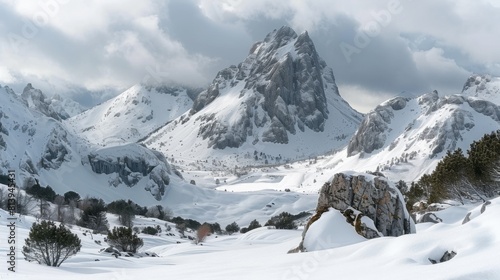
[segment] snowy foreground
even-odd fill
[[[281,230],[262,228],[243,234],[228,236],[211,236],[201,245],[196,245],[186,239],[180,239],[174,229],[169,236],[164,223],[153,219],[138,217],[134,223],[139,226],[160,224],[164,229],[159,236],[140,234],[145,244],[141,250],[143,257],[115,257],[98,251],[106,246],[101,235],[84,235],[84,229],[75,226],[71,229],[81,238],[83,246],[80,253],[69,259],[58,268],[48,267],[24,261],[20,251],[34,218],[21,216],[16,223],[17,255],[15,274],[7,271],[8,265],[5,260],[8,251],[6,239],[7,213],[1,210],[2,242],[0,246],[3,279],[56,279],[500,279],[500,223],[498,217],[500,213],[500,198],[496,198],[480,215],[480,205],[452,206],[435,214],[444,221],[438,224],[417,224],[417,233],[396,238],[388,237],[364,241],[346,228],[339,226],[337,236],[315,241],[324,247],[337,247],[305,253],[287,254],[288,250],[297,246],[301,238],[302,230]],[[445,251],[453,251],[458,254],[447,262],[432,265],[428,259],[439,259]],[[462,221],[468,211],[472,211],[470,222],[462,225]],[[116,216],[110,215],[109,220],[112,226],[117,224]],[[330,226],[332,232],[336,230],[336,225],[318,225],[322,227]],[[146,256],[145,252],[156,253],[159,257]],[[96,240],[101,241],[102,245],[96,244]]]

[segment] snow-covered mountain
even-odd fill
[[[500,105],[500,77],[493,77],[489,75],[480,75],[476,74],[469,77],[463,87],[462,94],[467,96],[480,98]]]
[[[154,87],[138,84],[133,86],[118,96],[109,100],[67,120],[66,124],[73,129],[75,133],[85,137],[89,142],[104,146],[121,144],[135,142],[189,110],[193,104],[193,100],[201,90],[178,87]]]
[[[145,144],[166,154],[179,158],[191,159],[226,158],[256,152],[269,160],[284,158],[295,159],[321,154],[343,147],[359,125],[362,115],[350,107],[339,94],[332,71],[319,56],[307,32],[297,35],[290,27],[283,27],[267,35],[264,40],[253,45],[247,58],[237,66],[231,66],[219,72],[210,86],[197,97],[191,110],[165,126],[146,140]],[[248,157],[254,160],[254,154]]]
[[[37,178],[43,186],[50,185],[56,192],[63,193],[70,190],[75,190],[82,194],[102,197],[113,200],[119,197],[127,198],[144,196],[149,193],[147,201],[153,201],[162,199],[168,186],[181,183],[180,174],[171,168],[162,154],[150,150],[140,144],[131,144],[105,148],[90,144],[78,135],[67,129],[65,125],[61,122],[62,116],[59,111],[53,110],[52,102],[47,102],[42,92],[28,85],[22,95],[18,95],[8,87],[0,87],[0,174],[6,174],[8,170],[15,170],[18,185],[22,187],[31,186]]]
[[[408,181],[416,180],[422,175],[433,171],[437,163],[447,152],[460,148],[465,152],[473,141],[480,139],[484,135],[500,128],[500,106],[490,101],[500,97],[498,93],[493,90],[498,86],[492,82],[478,92],[481,93],[473,97],[468,94],[441,96],[435,91],[416,98],[409,98],[397,97],[384,102],[366,115],[357,132],[343,151],[333,156],[322,165],[338,171],[347,170],[370,171],[381,171],[394,180],[402,179]],[[471,77],[465,86],[468,90],[467,84],[477,78]],[[488,101],[481,98],[488,94]]]
[[[32,84],[28,83],[24,89],[21,97],[24,103],[30,108],[34,109],[47,116],[53,118],[57,120],[62,120],[67,119],[84,111],[84,108],[78,103],[70,99],[63,99],[60,95],[55,95],[51,97],[46,96],[41,90],[33,88]]]

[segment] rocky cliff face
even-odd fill
[[[174,175],[179,177],[183,177],[176,170],[172,169],[162,154],[148,149],[136,144],[129,144],[129,145],[100,149],[89,154],[88,158],[92,171],[98,174],[105,174],[112,175],[108,182],[110,186],[117,186],[121,184],[132,187],[139,183],[143,179],[145,185],[145,189],[150,192],[158,201],[164,196],[167,187],[170,183],[170,176]]]
[[[17,184],[21,187],[31,186],[37,180],[43,185],[50,185],[59,193],[63,193],[71,189],[84,194],[91,194],[90,187],[102,188],[107,186],[106,181],[110,185],[115,186],[118,193],[125,187],[135,187],[136,190],[131,190],[127,193],[144,193],[144,189],[152,194],[155,199],[159,200],[165,195],[167,188],[172,183],[172,176],[181,177],[168,163],[162,154],[148,149],[138,144],[116,145],[110,148],[100,148],[89,143],[70,130],[61,122],[62,116],[51,110],[51,105],[41,91],[33,89],[29,84],[22,95],[17,95],[10,89],[6,87],[0,87],[0,174],[6,174],[8,170],[15,170]],[[179,181],[177,177],[173,179]]]
[[[387,138],[387,132],[389,132],[389,126],[394,116],[394,111],[403,110],[409,100],[408,98],[396,97],[378,106],[366,115],[356,133],[349,143],[348,148],[348,155],[350,156],[354,154],[362,152],[366,153],[370,153],[377,149],[383,148]]]
[[[299,247],[292,251],[307,251],[307,248],[303,241],[307,239],[308,230],[313,223],[321,219],[323,213],[330,211],[332,208],[341,212],[346,219],[346,222],[353,226],[357,234],[369,239],[384,236],[399,236],[404,234],[415,233],[414,222],[405,207],[404,198],[398,189],[384,177],[380,177],[369,174],[353,174],[339,173],[334,176],[332,180],[324,184],[321,189],[315,214],[311,219],[304,230],[303,235],[303,240]],[[335,230],[335,224],[331,226]]]
[[[349,143],[347,151],[348,156],[368,154],[378,150],[387,148],[391,150],[401,145],[401,149],[408,153],[414,151],[432,158],[445,151],[456,149],[464,139],[478,137],[471,135],[478,123],[478,119],[483,118],[494,124],[490,130],[494,130],[500,122],[500,107],[493,103],[482,99],[459,95],[455,95],[440,97],[435,91],[413,99],[398,97],[385,102],[366,115],[360,127]]]
[[[462,90],[462,95],[476,97],[487,100],[496,104],[500,106],[500,77],[493,77],[489,75],[482,75],[476,74],[469,77],[465,83]]]
[[[234,119],[230,124],[217,114],[203,114],[196,117],[202,122],[199,134],[203,139],[210,139],[209,146],[220,149],[227,147],[238,147],[250,137],[266,142],[281,143],[288,143],[290,134],[296,134],[298,130],[303,131],[307,129],[317,132],[324,131],[326,121],[329,116],[329,112],[326,94],[332,94],[340,98],[332,71],[318,55],[313,43],[306,32],[298,35],[290,27],[283,27],[269,34],[263,42],[259,42],[254,45],[245,61],[236,66],[232,66],[219,72],[214,80],[207,90],[201,93],[195,101],[191,113],[194,117],[216,99],[228,94],[235,94],[239,100],[236,105],[238,112],[232,114]],[[345,110],[343,113],[354,119],[359,118],[360,115],[344,103]],[[257,132],[257,128],[261,128],[262,132]]]

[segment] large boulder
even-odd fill
[[[316,213],[310,220],[306,226],[303,233],[303,240],[299,246],[290,252],[307,251],[308,249],[303,241],[308,239],[309,230],[314,223],[322,220],[324,213],[331,212],[339,212],[345,217],[345,221],[353,227],[355,233],[367,239],[383,236],[399,236],[404,234],[415,233],[415,227],[414,222],[405,207],[404,198],[393,182],[388,181],[386,178],[369,174],[349,173],[338,173],[328,182],[324,184],[320,191]],[[330,229],[334,231],[338,228],[342,228],[346,225],[331,225]],[[322,250],[328,248],[329,244],[323,244]],[[337,247],[336,244],[330,244],[333,247]],[[324,241],[328,243],[328,239]]]

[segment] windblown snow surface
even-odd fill
[[[86,233],[85,229],[75,226],[71,227],[72,232],[77,234],[82,241],[83,246],[80,252],[57,268],[49,267],[25,261],[20,251],[35,218],[28,216],[18,217],[16,221],[16,244],[17,256],[15,273],[8,272],[6,258],[8,250],[6,239],[7,235],[8,213],[0,209],[2,236],[3,241],[0,245],[1,262],[3,266],[2,279],[188,279],[368,279],[500,279],[500,267],[497,262],[500,244],[498,216],[500,212],[500,198],[496,198],[480,215],[481,205],[452,206],[434,213],[444,221],[437,224],[427,223],[417,224],[417,233],[398,237],[385,237],[369,240],[361,238],[348,228],[337,228],[337,223],[319,223],[310,229],[309,234],[316,234],[318,239],[314,241],[316,251],[287,255],[288,250],[296,246],[301,240],[302,229],[294,230],[280,230],[264,227],[253,230],[245,234],[221,235],[212,235],[200,246],[187,239],[181,239],[173,224],[139,216],[134,221],[134,225],[140,227],[161,225],[162,233],[155,236],[139,234],[145,244],[137,255],[115,257],[99,251],[106,246],[103,235]],[[256,214],[263,208],[260,201],[247,200],[246,208],[250,211],[255,211],[255,218],[264,224],[264,216]],[[458,255],[446,262],[431,265],[430,259],[440,259],[445,251],[454,251]],[[225,205],[230,196],[213,197],[212,204]],[[211,212],[198,212],[198,220],[214,220]],[[119,225],[115,215],[107,214],[111,227]],[[341,220],[335,211],[330,211],[326,220]],[[461,223],[468,211],[472,211],[472,220],[465,224]],[[235,217],[229,208],[219,210],[223,215]],[[192,202],[180,199],[178,203],[187,205]],[[321,233],[334,231],[337,235],[325,235]],[[312,199],[305,204],[314,205],[316,201]],[[171,225],[171,231],[167,230],[166,225]]]

